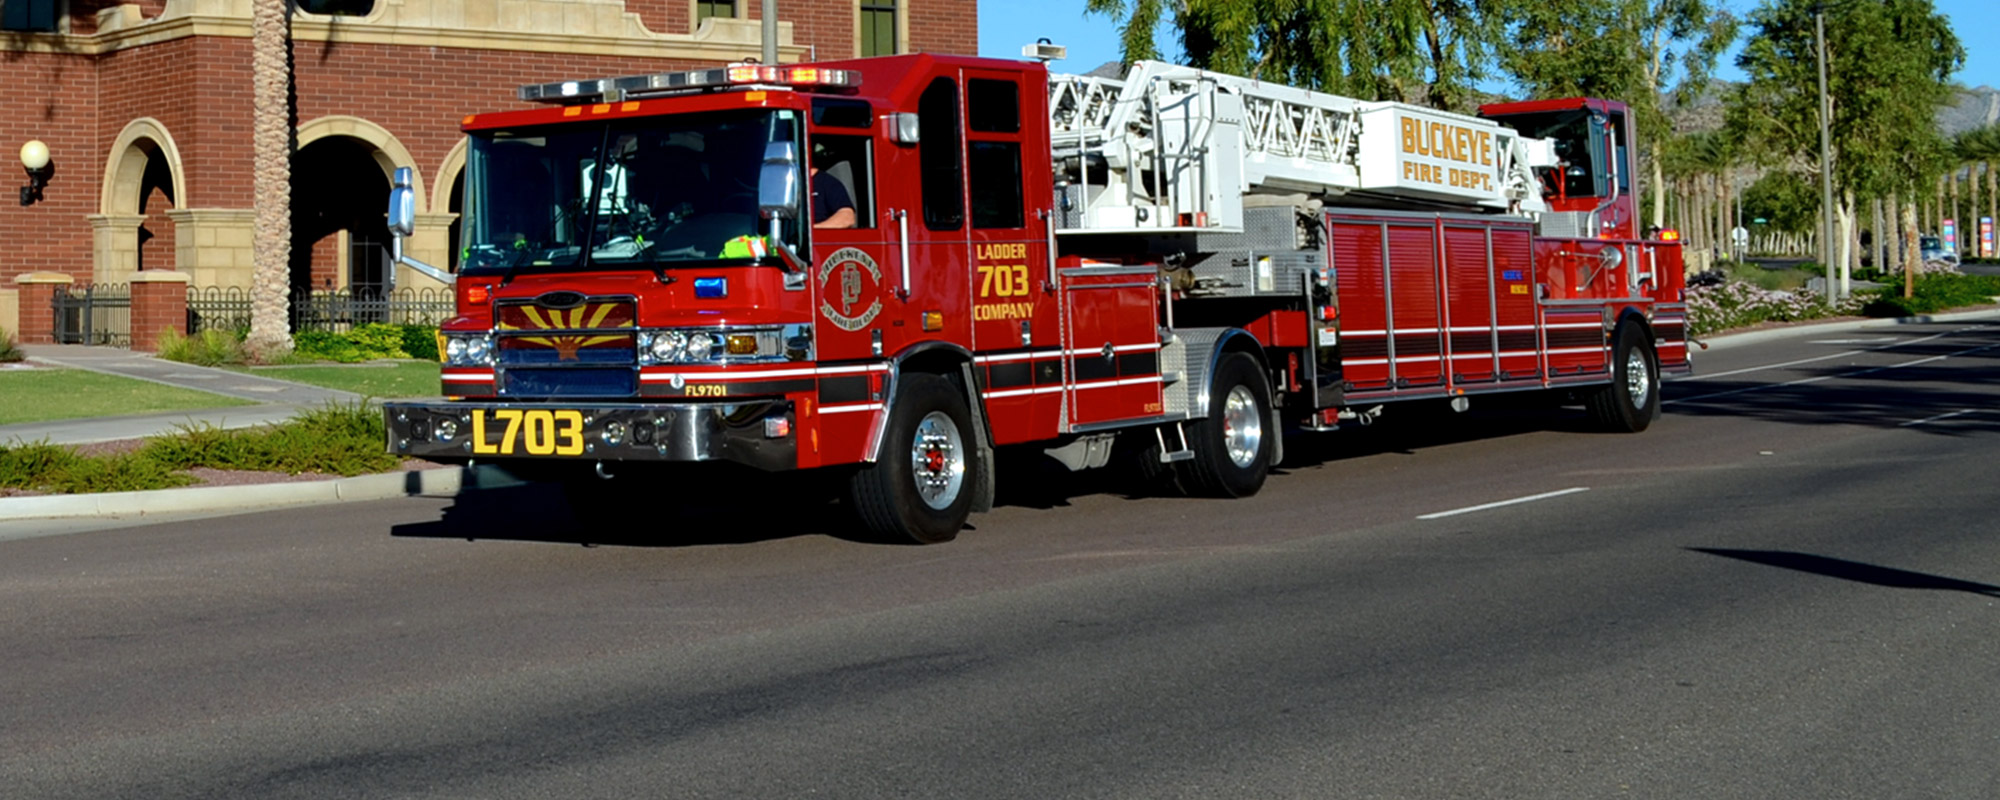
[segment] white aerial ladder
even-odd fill
[[[1550,141],[1526,138],[1493,121],[1400,103],[1364,101],[1154,61],[1140,61],[1122,79],[1060,74],[1049,76],[1053,156],[1058,172],[1058,234],[1244,233],[1244,208],[1280,204],[1349,204],[1482,213],[1535,214],[1546,210],[1533,169],[1558,165]]]

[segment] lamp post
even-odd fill
[[[1814,12],[1818,71],[1820,155],[1822,193],[1821,258],[1825,273],[1825,301],[1828,307],[1834,306],[1836,301],[1835,270],[1833,262],[1835,232],[1834,227],[1833,195],[1831,179],[1830,126],[1831,105],[1827,87],[1827,66],[1824,27],[1824,5],[1817,5]]]
[[[778,63],[778,33],[777,4],[776,0],[762,0],[760,26],[762,63],[774,65]]]
[[[45,143],[39,140],[30,140],[21,147],[19,157],[29,179],[29,184],[19,190],[19,205],[26,206],[43,199],[43,190],[53,172],[50,150]]]

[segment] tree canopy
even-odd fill
[[[1836,185],[1869,197],[1913,189],[1933,179],[1947,164],[1948,144],[1935,123],[1935,110],[1951,96],[1950,76],[1963,64],[1964,51],[1948,22],[1927,0],[1768,0],[1749,16],[1753,31],[1737,63],[1749,80],[1740,86],[1729,108],[1729,120],[1765,161],[1816,176],[1819,171],[1816,157],[1819,147],[1818,81],[1814,10],[1823,6],[1831,114],[1829,118]]]

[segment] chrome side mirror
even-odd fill
[[[791,142],[771,142],[767,144],[759,178],[759,205],[761,214],[768,219],[789,219],[797,217],[800,211],[798,155]]]
[[[414,213],[415,197],[413,184],[413,170],[408,167],[400,167],[395,170],[392,189],[390,193],[387,215],[387,226],[392,235],[399,237],[408,237],[414,232]]]

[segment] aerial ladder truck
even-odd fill
[[[1240,497],[1259,491],[1289,431],[1330,431],[1409,401],[1445,401],[1462,410],[1473,395],[1527,391],[1580,401],[1604,428],[1640,432],[1658,416],[1660,375],[1688,369],[1681,250],[1672,232],[1637,228],[1630,112],[1617,101],[1574,99],[1486,105],[1479,116],[1359,100],[1157,62],[1137,62],[1120,78],[1049,74],[1041,63],[919,54],[799,65],[749,65],[523,86],[519,96],[539,107],[470,116],[463,241],[454,271],[459,315],[441,327],[444,398],[386,404],[391,451],[438,460],[479,462],[564,481],[582,510],[641,506],[664,492],[799,468],[837,471],[860,523],[883,536],[942,542],[993,501],[996,447],[1034,448],[1079,471],[1129,457],[1186,493]],[[406,236],[413,216],[411,180],[400,176],[391,198],[391,228]]]

